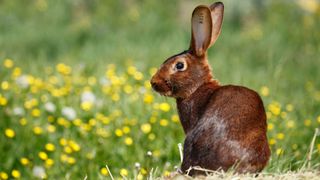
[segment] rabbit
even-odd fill
[[[267,165],[270,155],[270,150],[267,138],[267,128],[266,115],[263,103],[258,93],[245,87],[233,85],[221,85],[217,80],[212,77],[210,64],[208,64],[207,53],[208,48],[215,43],[220,33],[222,25],[224,10],[224,5],[220,2],[216,2],[209,6],[204,5],[200,5],[195,8],[192,14],[191,40],[189,49],[173,56],[164,61],[164,62],[152,77],[150,82],[153,90],[164,96],[175,98],[177,106],[179,118],[186,137],[184,142],[183,153],[183,159],[180,170],[184,173],[191,175],[201,174],[204,172],[191,167],[199,167],[210,170],[219,170],[226,171],[233,167],[236,173],[258,173]]]

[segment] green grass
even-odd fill
[[[213,1],[142,1],[72,1],[36,0],[34,1],[1,1],[0,6],[0,158],[0,178],[4,179],[3,172],[11,176],[13,169],[20,171],[22,179],[32,179],[34,166],[43,166],[49,179],[78,179],[86,176],[90,179],[105,178],[101,171],[107,164],[114,176],[119,177],[121,169],[128,170],[128,177],[132,178],[142,173],[145,178],[152,169],[155,177],[171,171],[180,164],[179,152],[177,144],[183,142],[184,137],[182,127],[176,120],[176,111],[174,99],[162,97],[151,91],[148,82],[154,67],[158,67],[168,57],[189,47],[191,11],[198,4],[209,4]],[[269,173],[280,173],[300,169],[306,161],[314,131],[320,124],[320,74],[319,68],[320,40],[319,26],[320,14],[320,6],[314,11],[292,2],[271,0],[266,2],[250,1],[241,4],[233,1],[225,1],[225,16],[222,32],[216,43],[209,51],[209,59],[215,76],[223,84],[231,84],[244,85],[261,93],[267,111],[269,127],[268,135],[273,156],[264,172]],[[320,142],[318,137],[312,152],[311,168],[318,168],[320,157]],[[96,100],[91,108],[81,101],[81,96],[86,90],[95,94]],[[76,112],[78,120],[69,121],[61,112],[64,107],[72,107]],[[42,150],[55,162],[50,166],[38,156]],[[44,106],[51,101],[56,107],[55,112],[48,112]],[[29,86],[24,88],[16,82],[24,79],[28,80]],[[5,135],[8,128],[16,132],[14,137],[10,138]],[[44,147],[48,143],[55,144],[55,150],[51,152]],[[10,69],[5,66],[6,59],[12,59],[14,64]],[[144,124],[150,124],[151,128],[150,132],[141,130]],[[24,113],[19,115],[13,111],[18,108],[23,109]],[[24,166],[20,161],[24,157],[30,161]],[[37,135],[35,127],[40,127],[43,131]],[[12,75],[19,66],[21,74]],[[54,132],[48,132],[48,126],[56,128]],[[66,146],[61,139],[72,140]],[[27,125],[20,125],[23,118],[27,120]],[[140,163],[140,169],[134,167],[136,162]],[[152,156],[147,155],[148,151],[152,152]],[[77,152],[77,144],[81,148]],[[68,68],[73,69],[68,74]]]

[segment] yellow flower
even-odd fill
[[[40,159],[45,161],[46,160],[48,159],[48,155],[46,154],[47,153],[42,151],[38,153],[38,155]]]
[[[281,108],[279,103],[278,102],[274,102],[268,105],[268,109],[272,114],[276,116],[280,115],[281,111]]]
[[[159,105],[159,109],[165,112],[168,112],[170,109],[170,105],[167,103],[162,103]]]
[[[68,154],[71,154],[72,152],[72,148],[69,146],[65,146],[64,148],[64,152]]]
[[[31,113],[32,116],[35,117],[39,117],[41,113],[39,109],[33,109]]]
[[[25,126],[27,124],[27,120],[25,118],[21,118],[19,122],[21,126]]]
[[[273,138],[272,137],[269,141],[270,146],[271,145],[274,145],[276,142],[277,141]]]
[[[21,69],[19,67],[15,67],[17,68],[14,68],[12,72],[12,76],[15,78],[21,75]]]
[[[267,86],[263,86],[262,88],[261,86],[260,92],[262,96],[268,96],[269,94],[269,88]]]
[[[288,120],[287,124],[285,125],[289,128],[291,128],[295,127],[295,122],[292,120]]]
[[[128,74],[130,75],[134,75],[137,71],[136,67],[132,66],[129,66],[127,69]]]
[[[306,119],[304,122],[304,125],[308,127],[312,124],[312,121],[310,119]]]
[[[93,105],[93,103],[91,102],[86,101],[81,103],[81,107],[84,111],[88,111],[92,109]]]
[[[126,169],[122,168],[120,171],[120,175],[125,177],[128,176],[128,171]]]
[[[284,139],[284,134],[282,133],[278,133],[277,135],[277,139],[282,140]]]
[[[267,129],[269,130],[273,130],[274,128],[274,124],[272,123],[268,123]]]
[[[64,75],[69,75],[70,74],[72,70],[71,67],[68,66],[62,63],[58,63],[60,64],[57,64],[56,69],[58,72]]]
[[[122,130],[124,134],[128,134],[130,131],[130,127],[126,126],[125,125],[122,129]]]
[[[7,173],[3,172],[0,172],[0,179],[7,180],[9,178]]]
[[[13,129],[7,128],[5,131],[5,133],[6,137],[11,138],[15,137],[15,131]]]
[[[108,169],[104,167],[100,169],[100,173],[105,176],[108,176],[109,174],[108,170],[106,170]]]
[[[133,139],[130,137],[126,137],[124,141],[126,145],[130,146],[131,145],[133,144]]]
[[[73,151],[77,152],[80,151],[81,148],[79,144],[78,144],[74,141],[70,140],[68,143],[70,147],[71,147]]]
[[[168,126],[169,122],[168,124],[168,120],[164,119],[161,119],[160,121],[160,125],[166,127],[164,126]]]
[[[176,123],[180,122],[179,121],[179,116],[177,115],[172,115],[171,118],[172,121]]]
[[[3,81],[1,84],[1,88],[4,90],[8,90],[10,86],[10,85],[7,81]]]
[[[144,95],[144,101],[147,105],[148,104],[152,103],[154,98],[153,95],[152,95],[148,93]]]
[[[140,128],[142,132],[146,134],[150,132],[152,128],[150,124],[149,123],[145,123],[143,124],[142,124]]]
[[[68,160],[68,156],[65,154],[61,154],[60,156],[60,160],[63,162],[67,162]]]
[[[134,79],[138,80],[142,80],[143,78],[143,74],[140,72],[136,72],[134,75]]]
[[[61,146],[63,146],[67,145],[67,140],[64,138],[60,138],[59,142]]]
[[[6,98],[2,96],[1,95],[0,93],[0,105],[3,106],[7,105],[8,102]]]
[[[70,164],[75,164],[76,160],[76,159],[72,157],[68,157],[67,161],[69,165]]]
[[[5,59],[3,64],[4,66],[4,67],[8,68],[8,69],[13,67],[14,65],[13,61],[10,59]]]
[[[320,116],[318,116],[317,119],[318,123],[320,123]]]
[[[147,170],[145,168],[141,168],[140,171],[142,175],[146,175],[147,174]]]
[[[151,118],[150,116],[149,122],[153,124],[157,121],[156,117],[152,116]]]
[[[283,152],[282,148],[278,148],[276,151],[276,153],[278,156],[283,154]]]
[[[127,94],[131,94],[133,91],[133,90],[132,86],[128,85],[125,85],[124,88],[123,88],[125,93]]]
[[[113,101],[119,101],[120,99],[120,98],[119,94],[116,93],[112,95],[111,98]]]
[[[56,131],[56,127],[53,125],[48,125],[47,127],[47,131],[50,133],[54,133]]]
[[[30,161],[28,160],[30,159],[24,157],[20,159],[20,163],[25,166],[26,165],[28,165]]]
[[[12,177],[13,177],[17,179],[21,177],[21,174],[18,170],[14,169],[14,171],[13,169],[11,173]]]
[[[154,140],[156,136],[155,135],[154,133],[151,133],[148,135],[148,139],[152,141]]]
[[[116,129],[115,131],[115,135],[119,137],[123,136],[123,131],[120,129]]]
[[[36,125],[33,129],[33,133],[37,135],[43,134],[42,133],[43,131],[41,127],[37,126]]]
[[[287,104],[286,106],[286,110],[289,112],[293,111],[294,107],[292,104]]]
[[[50,143],[47,143],[45,146],[45,148],[46,150],[51,152],[55,150],[55,148],[54,144]]]
[[[51,167],[54,163],[54,160],[49,158],[49,159],[46,160],[45,163],[47,167]]]
[[[317,149],[320,154],[320,143],[318,144],[317,145]]]
[[[293,144],[292,147],[293,150],[295,150],[299,147],[298,146],[297,144]]]
[[[170,176],[171,172],[170,174],[170,171],[165,170],[163,174],[165,176]]]

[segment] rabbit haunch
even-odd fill
[[[183,153],[183,160],[181,168],[184,173],[189,172],[189,175],[204,173],[196,170],[187,171],[190,167],[199,166],[206,169],[215,170],[227,170],[233,166],[238,173],[252,172],[253,173],[261,171],[266,165],[270,156],[270,150],[268,144],[266,133],[267,128],[266,119],[266,115],[262,101],[260,97],[256,92],[245,87],[230,85],[226,85],[222,86],[217,80],[213,79],[210,66],[207,59],[207,49],[214,44],[220,33],[223,17],[224,5],[219,2],[213,4],[209,7],[203,5],[196,7],[192,14],[191,40],[189,49],[166,60],[151,80],[152,88],[159,94],[176,98],[178,112],[181,124],[186,135]]]

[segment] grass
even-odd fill
[[[178,144],[183,142],[184,136],[178,119],[174,99],[161,97],[152,91],[148,82],[155,70],[166,58],[187,48],[190,36],[190,16],[193,9],[197,4],[210,4],[211,1],[127,1],[68,1],[36,0],[29,2],[2,1],[0,8],[0,157],[0,179],[13,178],[32,179],[36,176],[51,179],[77,179],[81,178],[96,179],[110,178],[106,164],[115,178],[140,178],[153,177],[165,176],[176,169],[180,163]],[[225,1],[225,16],[222,33],[215,45],[209,51],[209,57],[215,77],[223,84],[235,84],[247,86],[259,92],[263,99],[268,114],[268,136],[272,154],[269,164],[263,172],[266,176],[280,174],[280,176],[306,168],[316,174],[319,167],[320,153],[320,142],[318,137],[314,135],[315,130],[320,124],[320,76],[319,66],[320,38],[319,30],[320,6],[316,9],[304,3],[271,0],[266,2],[250,1],[241,4],[231,1]],[[310,146],[314,136],[314,146],[310,152]],[[311,159],[306,158],[312,153]]]

